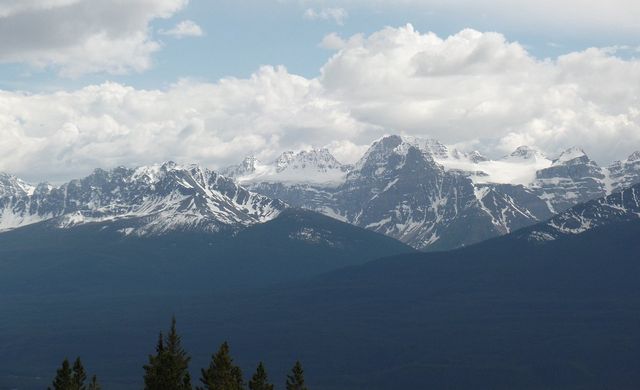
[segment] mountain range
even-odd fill
[[[228,339],[237,363],[248,373],[259,359],[265,362],[271,378],[282,379],[294,360],[303,360],[309,387],[321,390],[423,388],[522,389],[635,389],[640,383],[640,335],[638,328],[640,264],[637,260],[640,219],[615,218],[585,231],[559,234],[552,239],[537,240],[517,232],[447,252],[415,253],[390,238],[308,211],[285,210],[276,219],[246,228],[235,236],[168,232],[160,236],[122,236],[112,224],[84,224],[64,229],[49,229],[42,222],[0,234],[0,330],[0,388],[38,389],[45,387],[61,356],[79,356],[98,371],[103,384],[111,388],[132,389],[141,388],[142,365],[153,348],[159,327],[175,313],[185,346],[192,357],[192,373],[208,363],[212,349]],[[623,206],[630,212],[639,186],[623,194],[577,206],[559,215],[589,215]],[[552,220],[530,227],[532,232],[543,231],[559,223]],[[248,281],[240,291],[228,283],[229,279]]]
[[[522,147],[500,160],[491,160],[478,153],[464,153],[430,140],[391,136],[376,141],[356,165],[341,165],[327,150],[292,153],[265,165],[253,158],[218,173],[198,166],[169,163],[133,169],[96,170],[89,176],[60,185],[31,185],[11,175],[0,175],[0,308],[0,388],[36,389],[45,387],[61,357],[79,355],[99,372],[105,386],[122,389],[140,388],[141,366],[153,346],[159,325],[175,314],[195,367],[205,365],[216,345],[228,339],[246,372],[261,358],[274,376],[284,375],[293,360],[302,359],[312,388],[327,390],[416,388],[547,389],[637,388],[640,383],[638,317],[640,264],[637,260],[640,213],[639,153],[603,169],[575,147],[550,160],[532,148]]]
[[[575,205],[611,194],[640,182],[640,153],[636,152],[624,160],[605,168],[600,167],[579,148],[570,148],[552,160],[533,148],[522,146],[500,160],[490,160],[478,152],[467,153],[450,148],[435,140],[396,136],[387,136],[375,142],[354,166],[340,165],[327,150],[315,150],[296,153],[288,152],[271,164],[263,164],[251,156],[240,164],[221,170],[222,174],[235,178],[240,184],[251,190],[273,198],[281,199],[291,205],[311,209],[356,225],[385,234],[421,250],[446,250],[475,243],[543,221]]]
[[[117,221],[123,235],[152,235],[177,230],[203,232],[238,231],[254,224],[267,222],[289,207],[309,209],[342,221],[392,237],[420,250],[445,250],[468,245],[511,232],[547,219],[575,205],[615,193],[640,182],[640,151],[605,168],[600,167],[579,148],[570,148],[552,160],[535,149],[524,146],[499,160],[490,160],[478,152],[466,153],[446,146],[435,140],[393,135],[376,140],[355,165],[343,165],[326,149],[284,153],[272,163],[266,165],[250,155],[242,163],[216,172],[194,165],[183,166],[171,162],[132,169],[121,167],[106,171],[98,168],[89,176],[57,186],[46,184],[31,185],[11,175],[0,173],[0,232],[44,221],[53,221],[55,226],[62,228],[88,223]]]

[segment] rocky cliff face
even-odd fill
[[[435,140],[396,136],[389,136],[376,141],[353,167],[334,165],[343,172],[348,171],[339,184],[324,185],[322,179],[302,181],[282,180],[275,176],[254,176],[242,182],[252,190],[274,198],[279,198],[292,205],[322,212],[335,218],[391,236],[420,249],[448,249],[473,243],[522,228],[544,220],[575,205],[619,190],[640,181],[640,154],[635,154],[625,161],[602,169],[580,149],[571,148],[555,159],[549,159],[535,149],[523,146],[501,160],[491,160],[477,152],[467,153],[449,148]],[[242,176],[230,175],[242,180]]]
[[[543,221],[576,205],[617,192],[640,182],[640,152],[606,168],[600,167],[580,149],[571,148],[555,159],[549,159],[533,148],[521,147],[500,160],[491,160],[477,152],[467,153],[452,149],[434,140],[389,135],[374,143],[354,166],[341,164],[325,149],[284,153],[272,163],[263,163],[253,157],[246,158],[241,164],[224,169],[221,174],[196,166],[181,166],[171,163],[134,169],[120,168],[108,171],[98,169],[88,177],[58,186],[44,184],[32,186],[10,175],[0,175],[0,230],[6,230],[49,219],[59,227],[96,222],[117,221],[124,234],[157,234],[178,229],[214,232],[229,229],[233,230],[272,219],[288,206],[315,210],[337,219],[390,236],[419,249],[442,250],[468,245]]]
[[[125,234],[159,234],[168,230],[185,230],[194,229],[212,231],[263,222],[273,218],[286,207],[283,202],[250,192],[236,184],[233,180],[197,166],[182,167],[170,162],[160,165],[133,169],[119,168],[109,171],[98,169],[92,174],[82,179],[69,182],[58,187],[38,185],[32,193],[18,193],[0,198],[0,229],[6,230],[45,220],[55,220],[60,228],[85,223],[111,221],[125,221]]]

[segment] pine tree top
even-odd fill
[[[273,390],[275,385],[268,383],[268,377],[264,365],[261,361],[257,367],[256,371],[249,383],[249,390]]]
[[[210,390],[242,390],[244,386],[241,369],[235,365],[230,354],[229,344],[225,341],[219,348],[218,352],[212,356],[212,359],[207,369],[201,369],[201,381],[205,389]]]
[[[188,365],[191,359],[181,345],[181,338],[178,333],[176,327],[175,316],[172,320],[171,326],[166,338],[160,333],[156,347],[156,355],[150,355],[148,364],[144,366],[145,374],[144,378],[145,386],[145,390],[191,390],[191,379],[188,370]]]
[[[290,374],[287,376],[286,387],[287,390],[308,390],[305,384],[304,371],[300,362],[297,360]]]

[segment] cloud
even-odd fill
[[[89,86],[75,91],[43,94],[31,94],[5,91],[0,93],[0,170],[15,173],[30,180],[50,179],[58,181],[86,174],[96,167],[132,166],[171,159],[180,162],[197,162],[214,167],[234,163],[250,152],[262,158],[273,158],[285,148],[304,148],[323,145],[364,129],[350,117],[347,111],[322,96],[322,87],[317,81],[290,74],[284,68],[265,66],[247,79],[226,78],[215,83],[180,82],[165,90],[140,90],[116,83]]]
[[[187,4],[188,0],[47,0],[40,1],[30,0],[2,0],[0,4],[0,63],[26,63],[38,68],[51,67],[58,70],[62,76],[74,77],[89,73],[105,72],[113,74],[144,71],[152,65],[151,55],[160,49],[160,44],[152,39],[149,24],[156,18],[168,18]]]
[[[200,37],[204,35],[204,33],[201,27],[193,21],[189,20],[185,20],[180,22],[175,26],[171,29],[167,30],[161,30],[160,34],[171,36],[175,38],[180,39],[186,37]]]
[[[303,15],[305,19],[314,21],[317,20],[330,20],[334,22],[339,25],[343,25],[348,16],[348,12],[343,8],[323,8],[319,10],[316,10],[312,8],[307,8]]]
[[[560,31],[573,34],[587,32],[600,32],[609,36],[617,34],[627,34],[633,32],[640,32],[640,2],[633,0],[590,1],[578,0],[454,0],[304,0],[306,6],[339,7],[346,7],[354,13],[359,9],[368,9],[377,12],[397,12],[401,10],[405,12],[424,12],[441,17],[453,16],[456,21],[463,20],[470,24],[475,22],[484,25],[486,20],[491,20],[494,26],[511,29],[516,28],[520,30],[526,29],[541,34],[543,29],[551,28],[555,35]],[[277,0],[293,2],[298,0]]]
[[[443,39],[432,33],[422,34],[409,25],[401,28],[388,28],[373,34],[364,40],[353,40],[323,67],[320,81],[326,90],[327,96],[347,106],[355,120],[411,134],[432,136],[448,143],[469,142],[474,140],[479,148],[489,148],[488,138],[497,142],[492,153],[504,153],[524,142],[553,154],[573,144],[582,145],[599,160],[606,162],[640,147],[640,125],[638,112],[640,77],[640,61],[620,59],[606,50],[594,48],[565,55],[553,60],[537,60],[525,48],[497,33],[483,33],[468,29]]]
[[[337,50],[341,49],[347,45],[347,42],[343,39],[337,34],[337,33],[333,32],[326,35],[322,40],[319,45],[321,47],[325,49],[332,50]]]
[[[640,59],[620,57],[610,49],[591,48],[550,59],[536,59],[523,46],[497,33],[466,29],[446,38],[417,31],[410,25],[397,28],[386,28],[368,36],[358,35],[341,41],[341,47],[323,66],[318,77],[310,79],[292,74],[282,67],[264,66],[249,78],[226,78],[212,84],[185,80],[161,90],[140,90],[113,82],[66,92],[31,94],[0,90],[0,171],[10,171],[31,180],[46,178],[61,180],[85,174],[96,167],[133,166],[172,159],[181,162],[196,162],[215,168],[238,162],[244,155],[253,154],[267,161],[288,149],[328,146],[344,162],[354,162],[372,140],[390,132],[431,138],[500,156],[525,143],[537,147],[552,156],[570,146],[579,145],[600,163],[607,163],[640,149]]]

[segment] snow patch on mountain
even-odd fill
[[[518,233],[519,237],[532,241],[547,241],[556,239],[562,236],[579,234],[597,227],[618,222],[622,222],[640,219],[640,184],[599,199],[593,200],[573,207],[553,217],[546,222]]]
[[[235,179],[242,184],[261,183],[281,183],[289,185],[300,184],[319,185],[329,187],[336,187],[344,182],[349,167],[342,164],[326,149],[313,149],[308,151],[293,152],[289,151],[282,153],[276,160],[269,164],[264,164],[252,156],[247,157],[241,164],[220,170],[222,174]]]
[[[132,169],[119,168],[109,171],[98,169],[88,177],[66,183],[59,187],[39,186],[30,194],[0,198],[0,229],[7,230],[51,219],[58,228],[67,228],[89,223],[110,222],[130,225],[125,228],[127,233],[140,235],[159,234],[176,230],[194,230],[212,232],[265,222],[274,218],[286,207],[284,203],[249,191],[239,186],[232,180],[195,165],[181,166],[172,162]]]
[[[467,173],[474,183],[481,184],[493,183],[498,184],[528,185],[535,180],[537,171],[550,167],[553,162],[540,152],[530,147],[522,146],[511,154],[499,160],[490,160],[475,152],[468,154],[454,149],[435,158],[435,161],[443,166],[446,170],[455,170]]]
[[[564,165],[568,163],[573,162],[577,159],[582,159],[587,157],[586,153],[581,149],[577,147],[573,147],[568,149],[561,153],[559,157],[552,162],[554,166],[560,165]]]
[[[31,195],[36,190],[36,186],[29,184],[18,178],[12,175],[0,172],[0,197],[11,196],[16,196]]]

